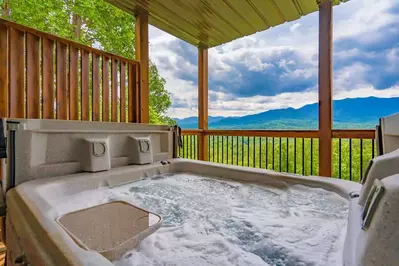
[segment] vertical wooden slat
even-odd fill
[[[0,24],[0,117],[8,117],[8,103],[9,105],[8,98],[8,30],[6,26],[1,23]]]
[[[92,55],[92,87],[93,85],[92,94],[92,120],[95,121],[100,121],[100,93],[99,70],[99,66],[100,56],[94,53]]]
[[[134,94],[133,96],[134,88],[134,81],[133,83],[134,77],[134,65],[130,64],[128,66],[128,122],[132,122],[132,123],[136,122],[134,114]]]
[[[109,66],[108,68],[109,62],[109,58],[105,56],[103,56],[102,65],[102,102],[103,106],[102,117],[102,121],[104,121],[108,122],[109,120]]]
[[[332,34],[332,4],[330,0],[319,4],[319,85],[319,175],[324,176],[332,176],[332,97],[332,43],[333,39]]]
[[[139,65],[129,64],[129,70],[128,68],[129,73],[128,80],[128,121],[134,123],[139,123],[141,118],[140,113],[140,101],[139,103],[140,94],[139,83],[140,85],[139,76]]]
[[[27,32],[26,37],[26,95],[27,103],[26,107],[27,111],[27,118],[40,118],[40,63],[39,53],[40,45],[40,38],[37,36]]]
[[[134,69],[133,82],[134,87],[133,88],[133,93],[134,110],[135,119],[136,123],[143,123],[142,119],[141,96],[142,95],[141,88],[141,80],[140,75],[141,77],[141,71],[140,64],[136,64]]]
[[[70,46],[69,57],[69,119],[74,120],[79,120],[79,107],[78,109],[79,101],[78,89],[79,90],[78,84],[79,80],[78,76],[79,70],[78,61],[79,55],[79,51],[76,47]]]
[[[67,49],[67,45],[61,42],[57,42],[56,47],[56,82],[57,86],[56,91],[56,95],[57,99],[56,100],[57,104],[56,109],[56,115],[57,119],[68,119],[67,112],[67,70],[66,66],[67,62],[67,57],[66,53]]]
[[[117,113],[118,107],[118,100],[117,71],[118,71],[117,64],[118,64],[117,60],[113,59],[111,61],[111,108],[111,116],[112,122],[117,122],[118,120],[118,111]]]
[[[10,27],[9,32],[9,105],[9,116],[13,118],[24,118],[24,57],[24,32]]]
[[[149,50],[148,27],[148,12],[139,12],[136,16],[135,29],[135,50],[136,60],[140,62],[140,123],[149,123]]]
[[[53,64],[54,56],[54,41],[50,39],[46,38],[42,38],[42,97],[43,119],[54,119],[54,62]]]
[[[126,63],[123,61],[121,61],[120,64],[120,121],[122,122],[126,122]]]
[[[90,120],[90,116],[89,112],[90,108],[89,104],[89,52],[85,50],[81,50],[81,108],[82,120],[86,121]]]

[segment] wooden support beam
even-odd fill
[[[9,107],[8,78],[8,68],[9,70],[8,61],[8,28],[0,22],[0,118],[7,118],[9,115],[8,109]]]
[[[319,4],[319,175],[331,177],[332,173],[332,127],[333,123],[332,104],[332,47],[333,35],[332,12],[332,1],[326,1]]]
[[[9,69],[8,62],[8,28],[0,22],[0,118],[6,118],[9,116],[8,107],[9,109],[8,78],[8,67]],[[4,159],[0,159],[0,181],[5,175],[5,168]]]
[[[199,48],[198,53],[198,128],[201,130],[208,130],[208,49]],[[202,160],[208,161],[208,137],[203,134],[198,136],[198,153],[199,151],[198,158]]]
[[[140,11],[136,14],[135,33],[135,59],[140,62],[140,101],[139,99],[140,107],[140,123],[149,123],[149,50],[148,27],[148,13],[145,11]]]

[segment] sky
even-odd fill
[[[209,50],[209,116],[239,116],[288,107],[298,108],[318,101],[317,85],[318,71],[318,13],[313,13],[296,21],[290,22],[265,31],[241,38]],[[333,98],[338,99],[374,96],[379,97],[399,97],[399,0],[353,0],[334,7],[333,56]],[[150,44],[150,58],[156,65],[162,77],[166,78],[166,89],[171,93],[172,105],[167,114],[174,118],[182,118],[197,115],[198,72],[197,71],[198,51],[196,47],[156,28],[151,26],[149,34]]]

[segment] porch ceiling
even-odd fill
[[[150,24],[183,40],[196,46],[205,48],[214,47],[229,42],[238,38],[252,34],[286,22],[296,20],[303,16],[313,12],[318,11],[318,2],[322,2],[327,0],[105,0],[117,7],[134,15],[139,9],[148,11]],[[335,5],[349,1],[350,0],[332,0]]]

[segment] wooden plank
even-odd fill
[[[79,51],[76,47],[70,46],[69,57],[69,119],[72,120],[79,120],[79,94],[78,96],[79,88],[79,77],[78,79],[79,67],[78,63],[79,55]]]
[[[68,119],[67,110],[67,68],[66,70],[67,57],[66,53],[67,49],[67,45],[61,42],[57,42],[56,47],[56,83],[57,87],[56,90],[56,118],[65,120]]]
[[[108,122],[109,120],[109,92],[109,58],[105,56],[104,55],[102,62],[102,103],[103,107],[102,116],[102,121],[104,121]]]
[[[137,123],[139,123],[141,118],[140,113],[140,106],[139,97],[140,93],[139,86],[140,82],[139,79],[139,66],[135,64],[129,64],[129,70],[128,68],[129,73],[128,80],[128,122]]]
[[[135,30],[135,50],[136,60],[140,62],[140,117],[140,123],[149,123],[149,50],[148,27],[148,13],[144,12],[140,12],[136,15]]]
[[[128,118],[128,122],[134,123],[135,122],[136,122],[134,114],[134,94],[133,96],[134,90],[134,81],[133,83],[134,75],[134,66],[130,64],[128,66],[128,115],[127,113]]]
[[[89,82],[90,84],[89,75],[90,71],[89,70],[89,52],[85,50],[81,50],[81,110],[82,120],[87,121],[91,120],[90,119],[90,115],[89,88]]]
[[[343,138],[362,139],[375,139],[375,130],[333,130],[332,133],[332,137],[335,138]]]
[[[8,117],[8,103],[9,105],[8,98],[8,30],[6,26],[4,24],[0,23],[0,117]]]
[[[5,25],[0,22],[0,117],[4,118],[8,117],[9,102],[8,89],[8,56],[8,29]],[[0,181],[3,177],[3,171],[2,167],[4,159],[0,159]],[[1,229],[4,231],[4,228]]]
[[[27,95],[26,96],[27,102],[26,106],[27,112],[27,118],[40,118],[40,59],[39,55],[40,43],[40,38],[37,36],[27,32],[26,37],[26,91]]]
[[[99,68],[100,56],[97,54],[92,53],[92,84],[93,88],[92,93],[92,120],[95,121],[100,121],[100,84],[99,79],[100,81],[99,72]]]
[[[332,43],[333,39],[332,30],[332,4],[330,0],[319,4],[319,176],[326,176],[330,177],[332,174],[332,117],[333,119],[332,110]]]
[[[56,41],[69,45],[70,45],[79,49],[83,49],[89,52],[93,53],[97,53],[97,54],[106,56],[110,58],[114,58],[118,60],[124,60],[130,63],[134,64],[138,63],[138,61],[131,59],[123,57],[119,55],[107,52],[88,46],[83,45],[80,43],[65,39],[55,35],[47,33],[28,27],[9,21],[1,19],[0,20],[1,24],[23,31],[29,32],[36,35]]]
[[[118,62],[114,59],[112,59],[111,62],[111,118],[112,122],[117,122],[118,120],[118,81],[117,83]]]
[[[141,118],[142,120],[141,95],[141,80],[140,76],[141,76],[140,64],[136,64],[134,65],[133,82],[133,94],[134,100],[133,102],[135,103],[134,108],[134,115],[136,123],[142,123]]]
[[[9,111],[9,116],[13,118],[24,118],[25,114],[24,109],[24,70],[24,32],[10,27],[9,32],[9,104],[10,102]]]
[[[120,64],[120,121],[122,122],[126,122],[126,63],[123,61],[121,61]]]
[[[195,129],[182,129],[182,135],[200,135],[205,134],[206,131],[205,130]]]
[[[43,110],[42,113],[43,119],[54,119],[54,60],[54,41],[50,39],[46,38],[42,38],[42,106]]]
[[[198,51],[198,113],[198,128],[204,130],[208,129],[208,49],[199,48]],[[198,159],[208,161],[208,139],[205,135],[198,136],[198,152],[199,150]]]

